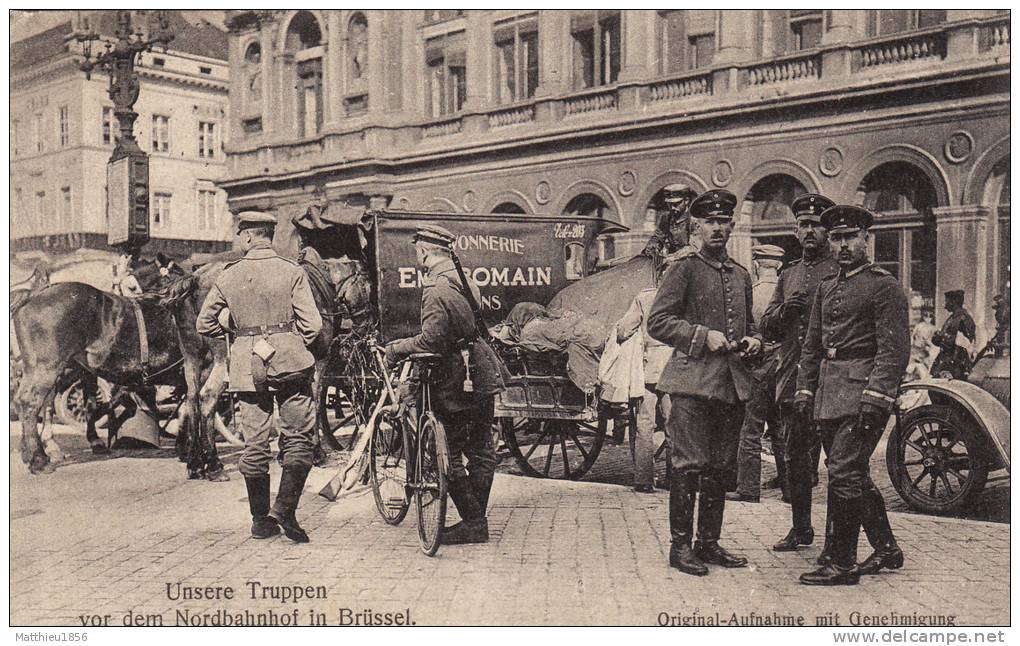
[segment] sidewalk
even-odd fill
[[[182,621],[178,613],[274,613],[277,618],[297,610],[297,624],[308,625],[310,611],[322,612],[330,625],[359,612],[409,613],[416,624],[655,624],[661,612],[702,621],[713,616],[803,616],[806,625],[815,625],[816,617],[838,612],[840,624],[849,625],[851,611],[869,615],[955,615],[955,625],[1009,623],[1009,525],[893,513],[891,517],[908,561],[903,570],[865,578],[859,586],[830,589],[799,586],[796,576],[812,567],[820,545],[796,553],[774,554],[768,547],[788,530],[788,507],[776,501],[728,504],[722,544],[749,557],[751,567],[732,571],[713,567],[708,577],[688,577],[668,567],[667,494],[641,495],[616,485],[562,482],[498,475],[493,489],[488,545],[442,547],[435,559],[418,552],[413,509],[400,527],[387,526],[377,516],[370,489],[362,488],[332,504],[314,494],[333,472],[313,469],[298,515],[313,541],[299,546],[282,537],[264,541],[251,540],[244,482],[229,457],[231,483],[185,481],[184,466],[163,450],[146,457],[126,457],[64,465],[50,476],[29,476],[16,453],[11,455],[11,625],[81,625],[80,615],[109,615],[109,625],[121,625],[125,614],[158,615],[166,626]],[[167,584],[233,587],[235,599],[177,601],[168,598]],[[311,598],[294,603],[271,598],[251,600],[249,580],[269,587],[312,586]],[[862,536],[861,558],[869,553]],[[280,475],[274,463],[274,489]]]

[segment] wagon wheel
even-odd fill
[[[336,434],[345,428],[352,429],[355,434],[365,426],[381,389],[381,379],[375,372],[372,360],[355,340],[355,344],[341,345],[336,356],[332,357],[320,380],[317,396],[317,421],[321,435],[333,449],[342,449],[343,445],[336,439]]]
[[[534,477],[578,480],[586,474],[599,455],[606,433],[606,419],[600,416],[598,422],[587,422],[571,420],[515,418],[502,418],[503,437],[511,454],[524,474]]]
[[[963,414],[950,406],[930,405],[910,410],[901,417],[900,422],[891,432],[887,446],[887,466],[892,484],[907,504],[914,509],[933,514],[950,514],[958,512],[970,504],[983,489],[987,480],[988,468],[982,456],[985,440],[975,430],[975,424]]]
[[[80,430],[85,428],[90,414],[94,411],[95,402],[87,402],[80,380],[75,380],[71,385],[57,393],[54,402],[54,411],[56,419],[59,423],[67,425]]]

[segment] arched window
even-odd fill
[[[615,251],[610,238],[601,237],[595,241],[597,248],[594,252],[579,244],[569,245],[565,248],[565,260],[568,278],[575,276],[579,278],[587,275],[593,272],[597,265],[602,265],[612,258]],[[576,196],[569,201],[563,211],[564,215],[597,217],[605,218],[611,214],[611,210],[604,200],[597,195],[590,193],[583,193]]]
[[[368,23],[364,13],[356,12],[351,17],[348,24],[347,36],[348,58],[348,77],[353,84],[366,77],[369,71],[368,48]]]
[[[261,63],[261,45],[257,42],[253,42],[246,49],[244,57],[245,63],[249,65],[257,65]]]
[[[936,191],[927,175],[913,164],[897,161],[880,164],[866,176],[858,190],[858,199],[864,207],[877,214],[877,220],[873,230],[874,246],[874,261],[897,277],[912,297],[920,296],[925,306],[934,307],[937,246],[935,219],[931,210],[939,205]]]
[[[309,52],[305,50],[320,47],[322,39],[322,33],[318,20],[310,11],[300,11],[293,16],[288,26],[285,43],[287,53],[292,54],[296,63],[294,67],[295,79],[297,130],[298,136],[304,138],[316,136],[321,130],[323,117],[322,54],[317,51]]]
[[[288,27],[285,47],[286,51],[296,51],[311,48],[321,44],[322,34],[318,21],[310,11],[299,11],[292,19]]]
[[[1006,157],[994,167],[987,184],[990,194],[986,193],[991,199],[991,205],[995,212],[998,238],[998,259],[997,264],[998,280],[996,286],[1000,293],[1007,293],[1009,289],[1011,260],[1010,253],[1010,234],[1011,230],[1010,219],[1010,158]]]
[[[796,197],[808,191],[800,181],[786,174],[777,173],[766,176],[755,183],[745,197],[742,212],[745,217],[750,216],[754,244],[771,244],[780,246],[785,250],[787,260],[799,257],[801,253],[800,245],[794,233],[795,221],[790,205]]]
[[[244,56],[244,63],[245,73],[247,80],[246,84],[247,90],[246,100],[253,106],[261,100],[262,93],[261,60],[262,55],[261,46],[258,42],[253,42],[246,48]]]
[[[609,210],[608,206],[602,198],[590,193],[584,193],[572,198],[563,211],[565,215],[577,215],[597,217],[605,217]]]
[[[491,213],[514,214],[526,214],[526,210],[521,206],[514,202],[503,202],[492,209]]]

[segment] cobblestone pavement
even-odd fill
[[[748,556],[752,566],[737,570],[713,569],[707,578],[688,577],[668,567],[667,493],[641,495],[617,485],[548,481],[498,474],[490,511],[491,541],[485,545],[443,547],[434,559],[419,554],[412,513],[398,528],[385,525],[376,514],[370,490],[361,488],[331,504],[315,494],[333,471],[313,469],[298,515],[314,542],[299,546],[282,537],[259,542],[249,537],[244,481],[236,471],[236,454],[226,456],[232,478],[227,484],[184,480],[184,467],[166,450],[88,459],[80,442],[68,452],[71,459],[50,476],[30,476],[15,453],[11,455],[10,623],[14,625],[80,625],[102,621],[121,626],[127,617],[173,625],[247,612],[257,617],[308,624],[312,610],[332,625],[357,612],[393,613],[408,610],[415,624],[655,624],[662,613],[696,619],[742,617],[800,616],[810,626],[820,617],[839,612],[839,623],[849,625],[852,612],[889,618],[894,615],[954,615],[956,624],[1003,624],[1009,621],[1009,525],[893,513],[892,520],[908,559],[904,569],[866,578],[859,586],[829,589],[806,588],[795,581],[817,555],[819,547],[778,555],[768,547],[787,530],[788,509],[777,500],[728,504],[723,544]],[[167,583],[194,586],[231,586],[235,598],[180,601],[168,598]],[[278,598],[293,586],[312,586],[311,597],[294,604]],[[253,600],[249,581],[264,585]],[[274,487],[280,474],[273,464]]]

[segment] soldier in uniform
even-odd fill
[[[931,340],[939,347],[940,351],[933,364],[931,372],[935,377],[949,376],[955,379],[966,379],[971,367],[971,351],[976,340],[976,326],[974,320],[964,307],[965,294],[964,290],[953,290],[945,292],[945,309],[951,314]]]
[[[760,501],[761,483],[761,462],[762,436],[766,421],[773,435],[780,419],[775,404],[775,372],[778,344],[766,340],[760,358],[755,364],[752,371],[753,383],[752,393],[745,410],[745,415],[741,428],[737,459],[737,478],[736,491],[726,495],[728,500],[756,503]],[[772,297],[778,282],[777,271],[781,266],[785,251],[776,245],[763,244],[752,246],[752,259],[755,271],[755,281],[752,286],[752,317],[760,329],[761,317]],[[782,461],[777,458],[777,467]]]
[[[766,337],[780,339],[781,345],[778,353],[774,396],[780,408],[781,427],[775,435],[778,454],[782,453],[786,466],[786,480],[782,485],[790,501],[793,519],[792,528],[786,537],[772,547],[777,551],[793,551],[800,545],[810,545],[814,538],[811,517],[812,485],[817,467],[818,434],[814,426],[801,426],[793,408],[798,363],[814,295],[821,280],[839,273],[839,265],[831,253],[827,231],[821,222],[821,214],[836,203],[824,196],[810,193],[796,197],[791,206],[797,225],[797,234],[803,257],[792,262],[780,275],[777,287],[762,317],[761,328]]]
[[[817,422],[827,457],[832,527],[831,562],[799,578],[806,585],[852,585],[858,582],[860,574],[876,572],[883,567],[895,569],[903,565],[903,554],[897,544],[886,513],[884,499],[870,477],[870,458],[882,436],[909,359],[909,324],[908,303],[900,284],[890,273],[870,262],[867,255],[872,213],[856,206],[833,206],[821,215],[840,269],[836,275],[823,279],[815,294],[799,366],[794,405],[803,425]],[[856,550],[861,524],[873,534],[877,549],[858,569]]]
[[[234,335],[229,351],[229,389],[236,393],[239,404],[237,419],[246,442],[238,466],[245,479],[253,522],[251,531],[254,538],[269,538],[283,530],[294,542],[308,542],[308,536],[296,521],[295,511],[313,461],[315,413],[311,384],[314,359],[308,349],[323,326],[304,271],[293,261],[278,256],[271,246],[276,220],[270,213],[244,212],[239,215],[238,230],[243,258],[227,266],[216,280],[198,315],[197,330],[205,336]],[[269,510],[270,482],[268,468],[271,460],[270,437],[275,403],[279,410],[279,443],[283,466],[277,499]]]
[[[415,336],[393,341],[386,346],[387,365],[393,366],[412,354],[426,352],[440,355],[438,368],[433,373],[431,388],[433,410],[446,430],[451,470],[449,493],[463,521],[443,530],[440,540],[445,544],[484,543],[489,539],[486,510],[497,460],[491,434],[495,393],[503,387],[504,378],[495,355],[485,340],[479,338],[473,311],[451,256],[455,236],[441,225],[422,224],[413,237],[418,264],[427,271],[427,281],[423,288],[421,310],[421,332]],[[461,350],[469,348],[473,392],[466,392],[464,385],[467,376]],[[469,282],[475,303],[480,302],[477,286]]]
[[[666,257],[679,251],[688,245],[690,237],[690,215],[688,211],[690,204],[697,195],[696,191],[685,183],[674,183],[663,188],[664,199],[670,211],[661,218],[657,226],[640,255],[652,258],[656,272],[660,265],[665,261]]]
[[[727,191],[713,190],[700,195],[690,206],[702,247],[674,263],[665,273],[648,318],[648,335],[674,348],[657,384],[660,390],[670,395],[671,409],[668,422],[672,468],[669,515],[671,536],[670,565],[690,575],[707,575],[706,562],[732,568],[746,566],[747,560],[729,553],[719,543],[724,510],[726,481],[735,473],[736,450],[745,404],[751,393],[751,376],[741,355],[756,355],[762,347],[752,317],[751,277],[746,269],[730,260],[725,249],[732,230],[736,197]],[[693,517],[698,505],[697,539],[692,550]]]

